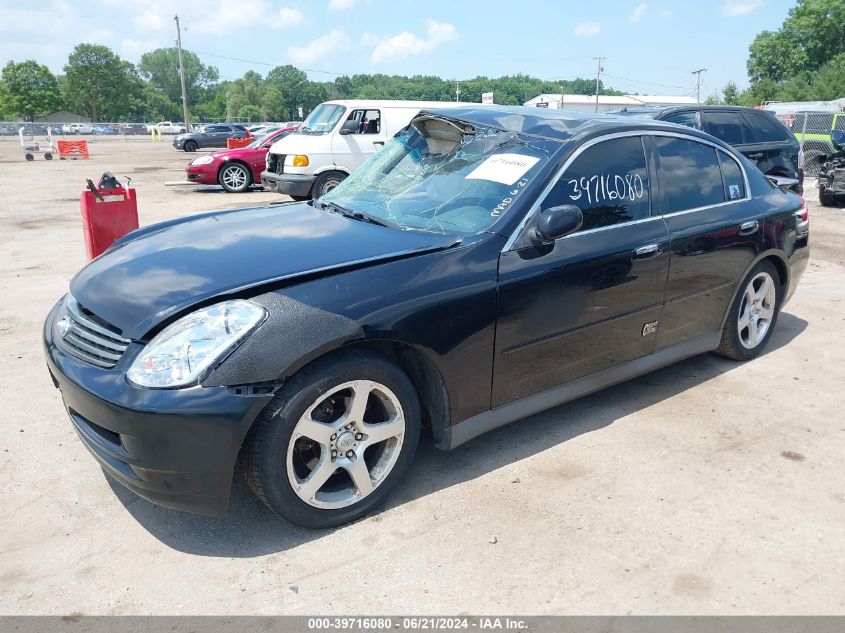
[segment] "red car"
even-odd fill
[[[277,130],[257,139],[245,147],[218,152],[199,157],[191,161],[186,168],[188,180],[199,184],[220,185],[228,192],[245,192],[255,183],[261,183],[260,174],[265,168],[265,157],[270,147],[274,142],[296,130],[298,127],[288,127]]]

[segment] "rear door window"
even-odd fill
[[[583,214],[584,220],[580,231],[598,228],[645,218],[650,215],[649,183],[647,165],[641,138],[634,136],[603,141],[587,148],[573,162],[543,201],[542,208],[571,204],[578,206]]]
[[[715,137],[731,145],[740,145],[746,143],[754,142],[753,137],[747,138],[742,119],[739,112],[702,112],[702,119],[705,131]]]
[[[664,214],[673,213],[721,203],[725,202],[725,194],[720,167],[715,149],[708,145],[690,140],[659,136],[655,138],[660,161],[659,174],[660,188],[664,195]]]
[[[761,142],[779,142],[788,141],[791,135],[788,130],[774,119],[762,114],[746,112],[744,115],[750,126],[754,128],[757,138]]]

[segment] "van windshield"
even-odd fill
[[[516,133],[466,124],[448,119],[425,117],[416,120],[336,187],[313,204],[329,209],[335,209],[353,217],[357,215],[402,229],[446,234],[469,235],[486,230],[521,198],[527,185],[540,174],[552,155],[561,147],[556,141],[523,136]]]
[[[338,122],[346,110],[345,106],[334,104],[321,104],[308,116],[298,131],[305,134],[325,134],[331,131]]]

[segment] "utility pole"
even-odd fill
[[[600,76],[603,71],[602,61],[607,58],[599,56],[600,57],[592,58],[597,61],[596,93],[595,102],[595,112],[598,112],[599,104],[600,82]]]
[[[459,102],[460,100],[460,85],[458,80],[456,80],[456,102]]]
[[[185,73],[184,70],[183,55],[181,43],[181,32],[178,15],[175,15],[174,19],[176,23],[177,33],[177,44],[179,68],[181,84],[182,101],[183,107],[184,127],[187,132],[189,129],[188,110]]]
[[[693,71],[690,73],[696,75],[696,83],[697,103],[701,103],[700,96],[700,89],[702,81],[701,78],[701,74],[707,71],[706,67]]]

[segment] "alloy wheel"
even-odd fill
[[[740,342],[747,349],[754,349],[765,339],[775,314],[776,294],[775,282],[769,273],[763,271],[754,276],[746,287],[738,315],[738,329]]]
[[[225,188],[234,191],[239,191],[247,186],[248,177],[246,171],[238,165],[228,165],[223,171],[221,175],[221,181]]]
[[[288,481],[296,495],[310,506],[322,509],[337,509],[347,507],[364,499],[385,481],[398,460],[402,449],[406,426],[403,409],[396,395],[385,385],[370,380],[356,380],[338,385],[324,393],[305,412],[297,422],[288,445],[286,461]]]

